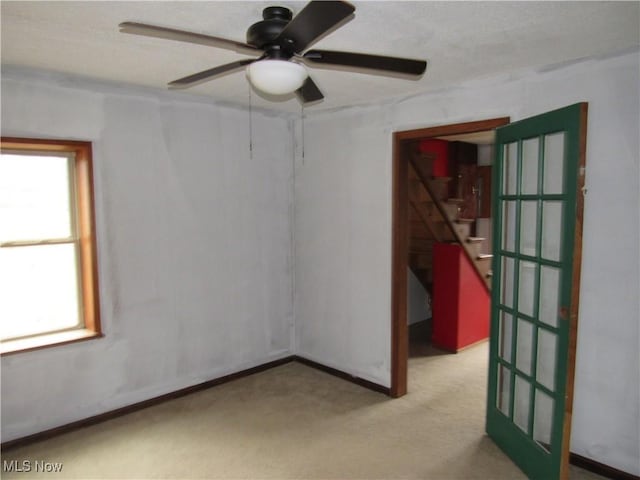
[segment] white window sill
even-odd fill
[[[86,329],[73,330],[49,334],[29,338],[14,340],[4,341],[0,343],[0,355],[5,355],[45,348],[60,345],[103,337],[101,333]]]

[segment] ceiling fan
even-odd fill
[[[230,72],[247,67],[247,75],[252,85],[259,90],[272,95],[283,95],[294,92],[303,104],[318,101],[325,97],[300,62],[313,66],[338,66],[365,69],[377,74],[404,74],[418,77],[423,74],[427,65],[426,61],[339,51],[307,50],[309,46],[353,14],[356,8],[347,1],[310,1],[294,18],[288,8],[276,6],[268,7],[263,10],[263,19],[249,27],[246,34],[246,43],[192,32],[134,22],[124,22],[119,25],[121,32],[199,44],[229,49],[245,54],[256,55],[257,58],[240,60],[216,67],[169,82],[169,88],[187,88]]]

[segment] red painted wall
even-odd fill
[[[425,139],[420,141],[419,146],[420,153],[429,153],[435,155],[435,159],[433,165],[433,176],[438,177],[449,177],[449,169],[448,161],[449,153],[449,142],[444,140],[434,139]]]
[[[433,298],[432,302],[433,318],[433,328],[432,341],[433,345],[454,352],[485,339],[489,337],[490,296],[470,261],[465,254],[461,246],[454,244],[435,243],[433,251]]]

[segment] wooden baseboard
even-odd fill
[[[171,400],[254,374],[294,361],[325,372],[372,390],[389,395],[390,391],[388,388],[304,358],[292,355],[231,374],[220,377],[123,407],[57,427],[16,439],[7,441],[0,444],[0,451],[5,451],[37,442],[93,425]]]
[[[337,369],[330,367],[324,365],[300,356],[294,356],[294,361],[319,370],[369,389],[386,395],[390,395],[390,388],[378,384],[349,374]]]
[[[569,460],[571,464],[602,476],[615,480],[640,480],[640,477],[627,472],[622,471],[615,468],[580,455],[574,453],[570,453],[570,458]]]
[[[251,375],[295,361],[377,392],[390,396],[390,389],[375,383],[349,374],[337,369],[329,367],[303,357],[293,355],[204,382],[127,406],[27,436],[1,443],[0,450],[5,451],[24,446],[87,427],[168,401]],[[597,474],[616,480],[640,480],[638,476],[631,474],[574,453],[570,453],[570,463],[574,465]]]
[[[0,444],[0,452],[34,443],[109,420],[115,418],[174,399],[178,398],[238,379],[294,361],[294,355],[269,362],[231,374],[220,377],[136,403],[100,414],[57,427],[16,439],[7,441]]]

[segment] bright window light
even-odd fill
[[[79,326],[79,310],[76,247],[76,235],[71,231],[74,224],[70,199],[70,183],[69,178],[71,159],[67,157],[2,154],[0,160],[0,256],[0,339],[5,340],[72,328]]]
[[[41,339],[53,335],[59,335],[50,344],[74,341],[73,331],[82,331],[75,336],[85,338],[99,333],[91,193],[90,146],[78,146],[81,142],[53,142],[49,145],[39,141],[25,141],[24,148],[21,138],[6,142],[3,137],[0,159],[0,338],[3,353],[47,346],[47,342]]]

